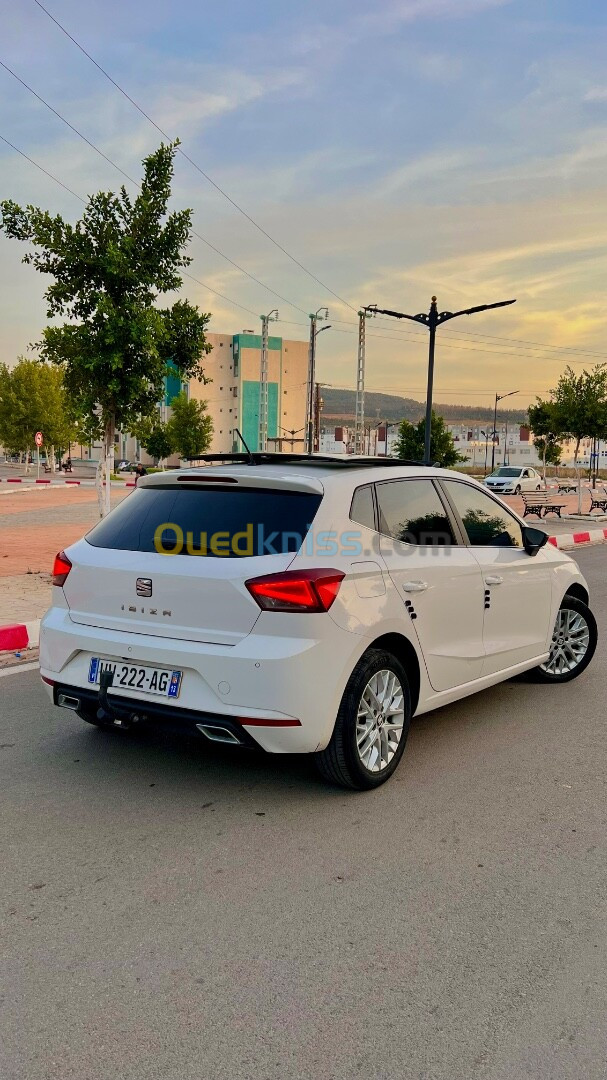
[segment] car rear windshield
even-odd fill
[[[88,543],[96,547],[122,550],[217,557],[245,557],[299,551],[322,500],[318,494],[274,489],[177,488],[172,486],[138,488],[85,536]]]

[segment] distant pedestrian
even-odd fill
[[[71,473],[73,472],[72,465],[71,456],[70,458],[69,454],[64,464],[64,470],[67,474],[67,472]]]
[[[135,486],[137,486],[138,480],[143,476],[147,475],[147,471],[143,464],[137,463],[135,470]]]

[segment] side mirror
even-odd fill
[[[541,530],[527,526],[523,526],[522,531],[523,543],[526,553],[531,556],[535,556],[538,552],[548,541],[548,534]]]

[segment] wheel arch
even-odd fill
[[[393,654],[403,665],[409,678],[412,714],[414,716],[419,702],[421,677],[420,667],[418,655],[412,643],[404,636],[396,632],[392,632],[383,635],[368,644],[367,649],[383,649]]]
[[[565,596],[572,596],[587,605],[589,604],[589,593],[579,582],[573,582],[566,590]]]

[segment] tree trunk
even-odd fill
[[[54,444],[51,444],[49,448],[49,461],[51,469],[51,473],[55,474],[56,470],[55,449]]]
[[[543,481],[545,487],[546,485],[546,460],[547,444],[546,439],[544,439],[543,452],[542,456],[543,460]]]
[[[576,442],[576,446],[574,458],[578,491],[578,514],[582,515],[582,495],[581,472],[578,458],[581,439],[579,437]]]
[[[111,475],[114,470],[114,449],[115,417],[111,413],[105,424],[102,447],[96,471],[96,486],[100,518],[108,515],[111,508]]]

